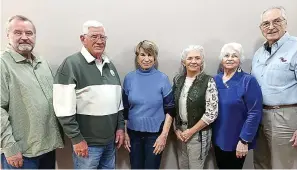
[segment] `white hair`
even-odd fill
[[[202,73],[205,69],[205,64],[204,60],[205,54],[204,48],[200,45],[190,45],[182,51],[181,56],[181,66],[179,71],[181,75],[185,74],[186,73],[186,69],[184,65],[182,63],[187,57],[190,52],[194,51],[199,52],[200,56],[201,54],[202,59],[202,63],[201,67],[202,67],[201,71]]]
[[[244,52],[241,44],[234,42],[232,43],[228,43],[223,46],[221,50],[221,52],[219,56],[220,61],[222,60],[225,55],[235,53],[233,52],[237,52],[239,55],[240,63],[241,63],[245,60],[245,56],[243,54]]]
[[[277,9],[281,11],[281,15],[287,22],[287,17],[286,12],[284,7],[280,6],[274,6],[272,7],[271,7],[263,11],[261,15],[261,23],[263,20],[263,15],[267,12],[274,9]]]
[[[199,52],[203,59],[204,59],[205,54],[204,49],[202,46],[198,45],[191,45],[189,46],[182,51],[181,56],[181,60],[183,60],[181,61],[186,60],[187,56],[189,53],[189,52],[194,51]]]
[[[83,34],[87,34],[89,30],[90,27],[102,27],[104,30],[105,32],[105,29],[102,23],[95,20],[90,20],[86,21],[83,25]]]

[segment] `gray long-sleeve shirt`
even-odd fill
[[[33,62],[25,58],[11,49],[8,49],[2,53],[0,59],[1,63],[1,131],[1,148],[6,157],[12,156],[20,152],[27,157],[35,157],[51,151],[57,148],[63,147],[63,143],[54,111],[52,103],[52,97],[53,77],[50,69],[46,61],[36,55]]]

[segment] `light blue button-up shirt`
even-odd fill
[[[261,47],[257,50],[254,56],[252,64],[252,75],[255,76],[258,82],[261,87],[263,96],[263,104],[272,106],[281,105],[297,104],[297,37],[291,36],[286,32],[283,37],[273,44],[271,48],[271,54],[266,49],[267,44],[266,43]]]

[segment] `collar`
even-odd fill
[[[278,48],[284,44],[289,38],[290,36],[288,32],[286,32],[278,41],[272,44],[272,46],[276,46],[276,48]],[[268,42],[267,41],[263,44],[265,49],[269,48]]]
[[[9,45],[8,45],[5,51],[9,53],[10,53],[10,54],[15,61],[16,63],[21,62],[27,60],[27,58],[26,58],[20,54],[15,51],[14,48]],[[31,52],[32,56],[34,61],[38,63],[41,63],[41,61],[40,57],[33,52]]]
[[[87,49],[83,46],[81,50],[81,53],[84,57],[88,63],[90,63],[96,60],[96,58],[91,55]],[[102,54],[102,57],[103,63],[110,63],[110,61],[108,57],[106,55]]]

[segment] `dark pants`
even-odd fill
[[[215,154],[217,165],[219,169],[242,169],[244,164],[245,158],[247,157],[237,158],[236,155],[236,151],[224,151],[222,150],[217,146],[214,147],[215,151]]]
[[[23,156],[23,166],[20,168],[18,169],[55,169],[55,161],[56,163],[55,155],[55,151],[52,151],[45,154],[35,157],[28,158]],[[6,159],[4,155],[5,154],[1,154],[1,163],[2,169],[17,169],[17,168],[12,166],[8,164]]]
[[[128,132],[130,139],[131,148],[130,156],[130,160],[131,168],[134,169],[159,169],[161,161],[161,157],[162,153],[157,155],[153,154],[154,148],[153,146],[160,133],[139,132],[137,131],[129,130],[128,128]]]

